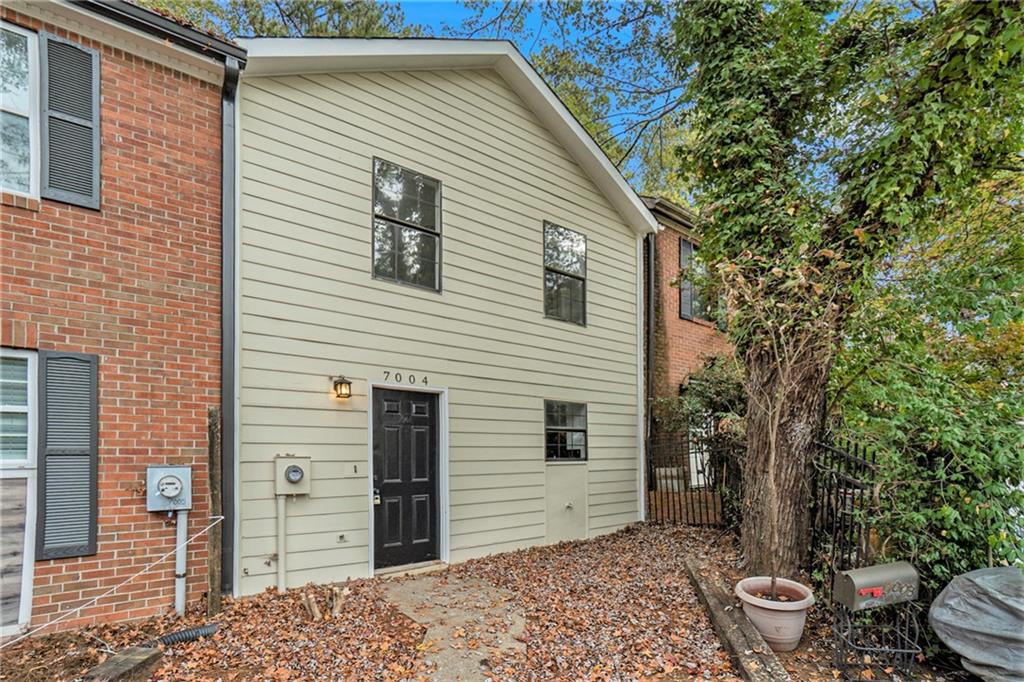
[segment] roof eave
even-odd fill
[[[232,42],[189,27],[153,11],[132,3],[119,0],[70,0],[70,4],[115,21],[194,52],[211,57],[223,63],[229,58],[234,58],[243,69],[246,62],[246,50]]]

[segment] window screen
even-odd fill
[[[581,325],[586,323],[585,305],[586,301],[586,239],[583,234],[549,223],[544,224],[544,261],[545,269],[544,292],[545,315],[550,318],[572,322]]]
[[[380,159],[374,159],[373,180],[373,277],[440,291],[440,278],[441,182]]]
[[[560,460],[581,461],[587,459],[587,411],[586,404],[555,401],[545,401],[545,460]]]

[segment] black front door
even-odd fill
[[[439,559],[439,533],[438,430],[437,395],[406,391],[373,389],[373,469],[374,501],[374,564],[379,568]]]

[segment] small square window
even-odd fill
[[[545,401],[545,458],[549,461],[587,461],[587,404],[556,401]]]
[[[572,322],[581,325],[586,325],[586,238],[583,234],[549,223],[544,224],[544,297],[545,317]]]
[[[440,291],[440,246],[441,214],[440,210],[441,182],[382,160],[373,159],[373,277]]]

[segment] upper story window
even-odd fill
[[[586,325],[586,237],[582,234],[551,223],[544,223],[544,297],[545,317]]]
[[[380,159],[373,159],[373,277],[440,291],[441,182]]]
[[[6,22],[0,22],[0,57],[2,64],[0,80],[0,187],[5,191],[36,197],[42,197],[94,209],[100,207],[100,197],[99,52],[48,33],[36,33]]]
[[[681,237],[679,237],[679,266],[681,270],[687,270],[687,274],[679,280],[679,317],[683,319],[709,319],[705,304],[701,298],[700,293],[689,274],[693,270],[701,268],[701,264],[693,259],[697,249],[692,243]]]
[[[0,62],[2,66],[0,73],[0,186],[5,191],[34,196],[39,196],[39,180],[38,123],[39,113],[38,46],[36,34],[8,23],[1,23],[0,28]]]

